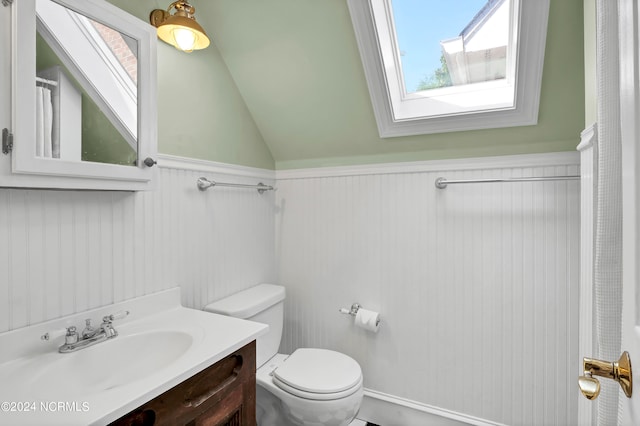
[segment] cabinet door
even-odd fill
[[[0,5],[0,94],[3,94],[0,97],[0,129],[9,128],[11,116],[10,117],[11,99],[9,95],[11,92],[11,31],[11,7]],[[9,166],[9,160],[0,158],[0,163],[4,162]],[[0,154],[0,157],[5,157],[4,155]]]
[[[13,133],[14,149],[0,160],[0,186],[14,187],[81,189],[134,190],[153,189],[156,170],[153,166],[157,148],[156,65],[156,31],[146,23],[111,4],[100,0],[18,0],[11,5],[11,26],[2,25],[2,66],[10,60],[11,90],[1,92],[11,94],[11,124],[2,124]],[[116,56],[114,43],[128,45],[132,45],[130,58],[136,60],[138,73],[135,78],[120,71],[123,59]],[[65,16],[71,23],[62,25],[58,16]],[[101,32],[120,37],[121,43],[107,35],[103,36]],[[11,40],[9,51],[4,50],[7,40]],[[0,76],[4,89],[4,68]],[[11,34],[8,38],[3,36],[8,30]],[[6,158],[11,160],[8,168]]]
[[[149,404],[142,408],[135,411],[111,424],[111,426],[156,426],[166,424],[174,426],[247,426],[250,424],[242,413],[245,411],[243,393],[242,387],[236,387],[233,391],[227,394],[223,399],[216,403],[211,405],[203,412],[201,412],[194,417],[190,416],[182,416],[178,419],[173,418],[167,422],[167,413],[163,415],[161,409],[159,414],[154,408],[153,404]]]
[[[238,387],[230,393],[222,400],[217,404],[213,406],[188,424],[190,425],[199,426],[241,426],[247,424],[243,418],[243,393],[241,387]]]
[[[191,426],[256,426],[255,393],[256,389],[255,372],[255,341],[254,341],[211,366],[174,387],[114,422],[110,426],[176,426],[180,425]]]

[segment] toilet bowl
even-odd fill
[[[256,390],[257,421],[259,426],[346,426],[357,416],[363,397],[363,378],[360,366],[354,359],[342,353],[326,349],[312,348],[299,348],[289,355],[277,353],[282,334],[283,317],[284,287],[268,284],[261,284],[207,305],[204,309],[207,311],[265,323],[270,327],[267,334],[258,338],[256,342],[257,353]]]
[[[333,392],[329,392],[331,388],[329,379],[323,383],[315,382],[316,377],[296,376],[294,372],[287,370],[287,363],[290,359],[295,362],[298,355],[313,356],[315,351],[325,351],[321,355],[331,352],[336,355],[343,356],[354,362],[351,358],[337,352],[308,348],[297,350],[289,356],[284,354],[277,354],[258,370],[256,374],[256,380],[258,388],[257,402],[259,415],[262,410],[262,415],[258,422],[260,426],[316,425],[320,426],[335,425],[346,426],[354,419],[360,407],[363,395],[362,375],[359,373],[360,369],[356,362],[358,373],[356,378],[355,369],[347,380],[340,380]],[[308,364],[307,373],[331,371],[331,367],[320,362]],[[286,376],[287,382],[280,379],[279,373],[291,374]],[[342,386],[353,381],[348,387]]]

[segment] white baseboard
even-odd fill
[[[461,426],[465,425],[488,426],[504,426],[502,424],[431,406],[369,389],[365,389],[363,402],[357,418],[382,426],[425,426],[429,425],[446,426]]]

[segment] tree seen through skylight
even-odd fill
[[[391,0],[394,17],[398,48],[402,53],[400,58],[406,91],[409,93],[422,90],[503,78],[506,72],[506,49],[501,40],[508,36],[508,19],[503,19],[507,12],[501,13],[502,9],[508,12],[508,0]],[[464,53],[455,52],[457,39],[461,39],[462,32],[477,18],[480,11],[485,15],[489,11],[499,17],[489,22],[495,27],[484,32],[501,35],[493,37],[478,37],[483,39],[482,43],[489,43],[491,48],[483,47],[477,52]],[[459,65],[450,71],[446,55],[451,63]],[[506,8],[500,8],[501,4],[507,4]],[[486,40],[494,37],[500,40]],[[462,71],[460,63],[464,63]]]

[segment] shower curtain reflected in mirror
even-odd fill
[[[59,141],[53,139],[53,113],[52,94],[49,88],[37,85],[36,90],[36,154],[38,157],[51,158],[59,158],[60,154],[59,145]]]

